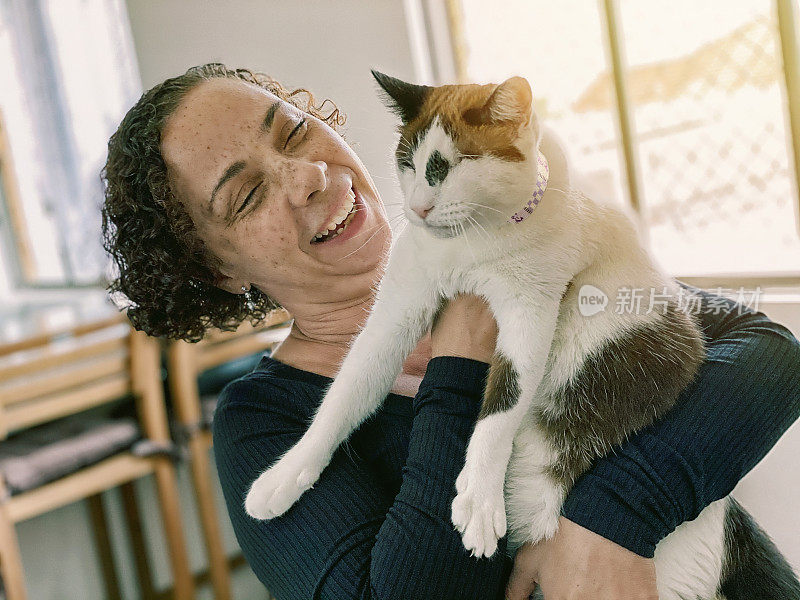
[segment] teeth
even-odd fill
[[[341,232],[345,224],[343,220],[350,216],[355,203],[355,194],[352,188],[347,190],[348,204],[342,208],[338,214],[334,216],[332,221],[327,224],[322,232],[316,234],[312,239],[312,241],[318,240],[330,232],[336,230],[337,234]]]
[[[345,219],[340,225],[336,225],[336,231],[327,239],[332,239],[340,234],[345,228],[352,220],[354,216],[354,212],[347,214]],[[312,242],[316,241],[324,237],[334,229],[330,229],[324,233],[318,233],[312,238]]]

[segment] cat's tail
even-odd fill
[[[741,505],[732,498],[728,496],[725,523],[725,553],[719,593],[726,600],[800,600],[800,582],[791,567],[768,536],[758,525]]]

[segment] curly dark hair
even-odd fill
[[[165,164],[160,148],[162,131],[166,121],[190,90],[202,82],[214,78],[234,78],[259,86],[336,129],[344,124],[344,117],[329,99],[317,105],[312,94],[306,89],[288,90],[267,75],[244,69],[232,69],[219,62],[189,68],[186,73],[166,80],[147,91],[127,113],[116,131],[109,139],[107,161],[101,172],[105,193],[102,215],[104,247],[114,261],[117,274],[107,288],[112,297],[122,294],[127,300],[127,314],[134,327],[154,336],[197,341],[212,327],[227,330],[235,329],[245,318],[255,324],[280,305],[253,286],[248,294],[233,294],[216,287],[219,263],[198,237],[193,222],[171,189]],[[333,109],[323,115],[323,108],[328,102]]]

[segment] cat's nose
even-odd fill
[[[425,219],[427,215],[431,210],[433,206],[431,204],[430,206],[424,207],[412,207],[412,210],[417,214],[423,219]]]

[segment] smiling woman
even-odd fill
[[[228,234],[248,219],[265,199],[282,190],[275,182],[284,178],[255,159],[270,156],[257,140],[269,140],[273,158],[299,150],[310,135],[347,147],[336,131],[344,122],[344,117],[328,99],[318,105],[306,89],[288,90],[267,76],[242,69],[230,69],[219,63],[190,68],[185,74],[167,80],[146,92],[127,114],[108,144],[108,158],[102,175],[107,189],[103,213],[104,246],[114,259],[119,271],[109,290],[123,295],[130,304],[128,315],[136,327],[156,336],[198,340],[209,327],[232,328],[245,319],[257,320],[281,304],[258,286],[245,285],[250,294],[240,294],[241,285],[220,287],[230,269],[225,257],[237,251]],[[188,100],[197,101],[193,106],[208,108],[206,117],[220,124],[201,145],[196,125],[181,118],[192,115]],[[237,108],[229,97],[220,104],[218,96],[194,93],[203,89],[213,93],[215,86],[240,88],[242,102]],[[327,212],[304,231],[303,241],[308,249],[313,236],[329,221]],[[161,147],[168,129],[193,143]],[[338,206],[328,205],[334,216],[345,203],[350,186],[344,191],[345,177],[340,178]],[[209,247],[208,236],[197,234],[198,227],[212,228],[220,247]],[[308,170],[319,169],[316,186],[321,190],[329,187],[321,168],[306,161]],[[196,161],[190,175],[181,179],[177,165],[182,161]],[[283,243],[288,233],[275,231],[275,235],[258,241],[264,244]],[[275,168],[297,172],[298,163],[274,161]],[[237,139],[225,139],[231,120],[238,122]],[[241,120],[241,110],[252,110],[253,120]],[[362,188],[374,197],[372,183],[365,181]],[[201,151],[190,155],[174,147]],[[210,165],[208,156],[221,163]]]

